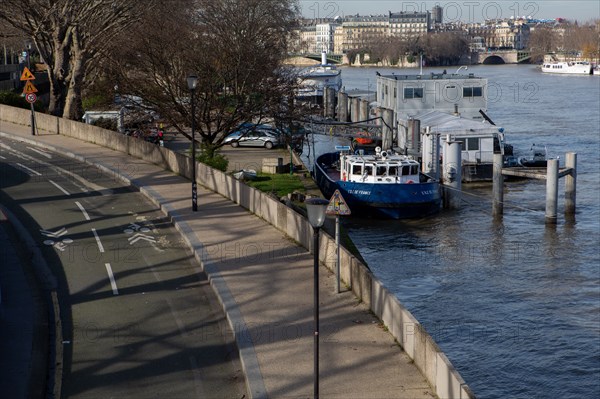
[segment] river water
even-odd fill
[[[546,145],[550,157],[560,156],[562,166],[566,151],[578,153],[577,213],[574,219],[566,220],[562,212],[564,204],[564,178],[560,181],[558,225],[545,225],[545,183],[537,181],[510,182],[506,189],[503,221],[494,222],[491,213],[491,184],[464,188],[463,205],[459,211],[445,212],[427,219],[407,221],[378,221],[355,216],[343,220],[344,225],[372,270],[427,329],[477,396],[483,398],[600,398],[600,76],[562,76],[542,74],[535,66],[526,65],[470,66],[469,72],[488,79],[488,116],[505,129],[507,141],[515,147],[515,155],[527,155],[532,144]],[[376,71],[415,74],[416,70],[344,68],[342,74],[345,89],[375,90]],[[316,146],[317,154],[328,146],[326,139]],[[426,68],[423,73],[441,72],[443,68]]]

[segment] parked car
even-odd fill
[[[263,147],[269,149],[281,145],[282,141],[279,133],[271,128],[263,127],[258,127],[252,130],[245,129],[238,130],[228,135],[223,142],[226,144],[230,144],[233,148],[240,146]]]

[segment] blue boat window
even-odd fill
[[[378,166],[376,170],[376,174],[379,176],[386,176],[387,174],[387,170],[386,166]]]
[[[388,172],[390,176],[397,176],[398,172],[398,170],[396,166],[389,166],[389,170]]]
[[[467,141],[467,150],[472,151],[480,150],[479,149],[479,138],[468,138]]]
[[[413,165],[409,168],[411,169],[411,174],[414,175],[418,174],[418,165]]]
[[[362,165],[353,165],[352,168],[352,174],[357,175],[362,175]]]
[[[410,166],[408,165],[406,165],[402,167],[402,175],[405,176],[410,175]]]
[[[368,175],[368,176],[372,175],[373,171],[373,169],[372,165],[366,165],[364,169],[364,175]]]
[[[404,91],[404,99],[424,98],[423,97],[423,89],[421,88],[405,88]]]
[[[482,95],[482,87],[464,87],[463,90],[463,97],[469,98],[474,97],[481,97]]]

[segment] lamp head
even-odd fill
[[[305,201],[306,206],[308,215],[309,222],[313,228],[319,228],[323,226],[326,216],[326,211],[330,201],[320,198],[310,198]]]
[[[195,90],[197,85],[198,77],[195,75],[189,75],[187,78],[187,82],[189,90]]]

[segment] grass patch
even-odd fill
[[[247,181],[247,184],[261,191],[274,194],[279,198],[295,191],[304,192],[304,186],[298,175],[280,174],[272,174],[258,173],[256,179],[251,181]]]

